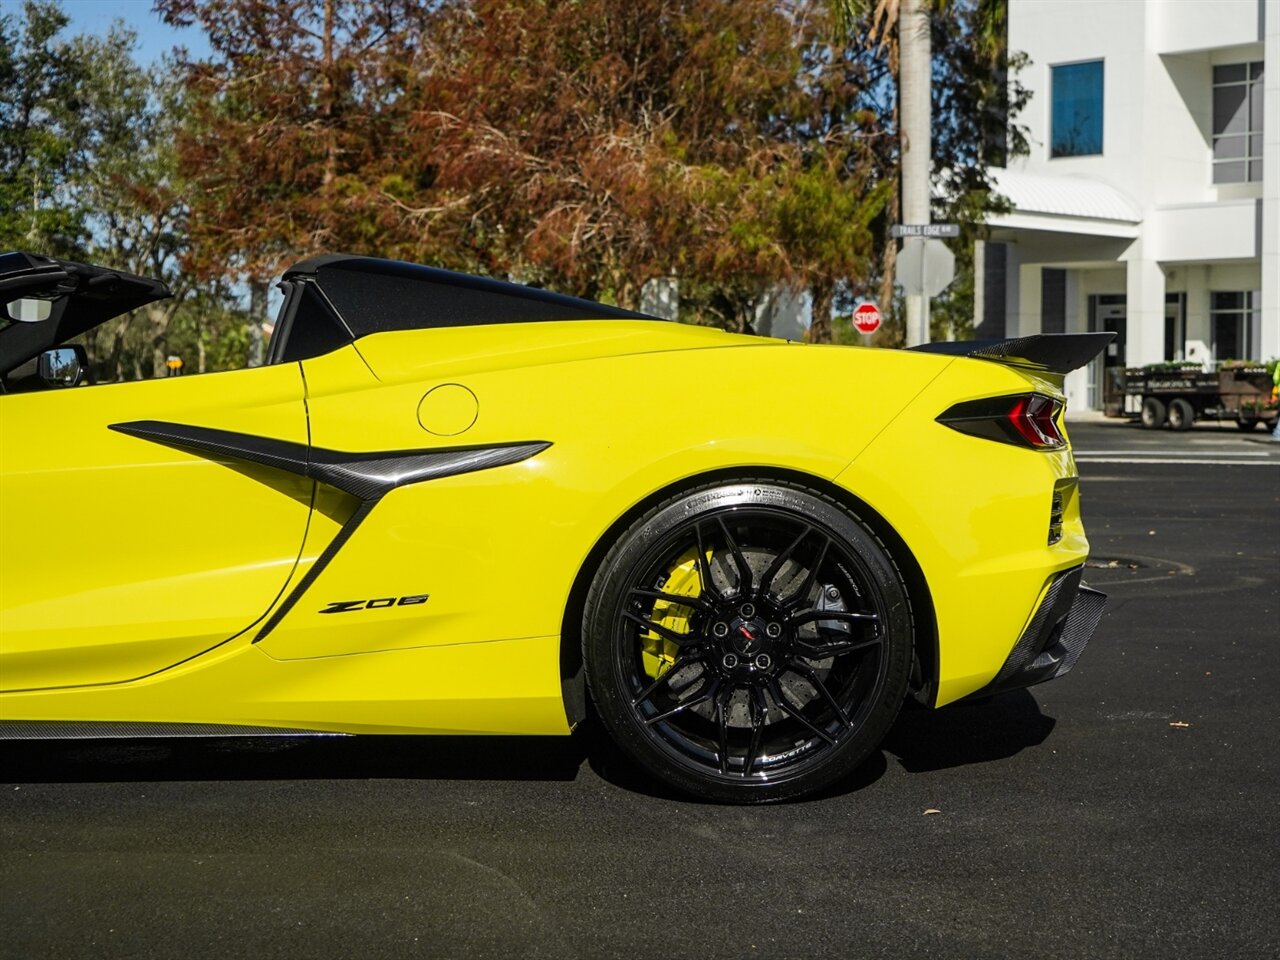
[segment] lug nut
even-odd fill
[[[775,639],[780,636],[781,632],[782,632],[780,624],[776,623],[769,623],[766,627],[766,635],[770,638]]]
[[[712,632],[718,638],[724,638],[728,633],[728,625],[723,622],[717,622],[713,625]]]
[[[733,653],[729,653],[724,655],[722,662],[725,669],[732,670],[738,666],[739,660],[737,656]]]
[[[754,662],[756,667],[761,670],[768,670],[770,667],[772,662],[770,656],[767,654],[762,653],[757,656]]]
[[[754,617],[756,611],[754,605],[750,603],[744,603],[740,609],[740,614],[745,620]]]

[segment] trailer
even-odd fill
[[[1226,362],[1213,371],[1206,371],[1198,365],[1158,364],[1123,370],[1124,415],[1150,429],[1168,426],[1175,430],[1188,430],[1196,420],[1232,421],[1242,430],[1251,430],[1261,423],[1273,429],[1280,411],[1272,378],[1265,365],[1257,363]]]

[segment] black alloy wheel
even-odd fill
[[[771,480],[707,486],[668,500],[638,520],[619,539],[598,570],[584,610],[584,653],[591,692],[602,722],[619,746],[650,773],[687,794],[724,802],[764,802],[810,793],[847,775],[878,745],[896,716],[906,692],[912,640],[910,609],[903,581],[889,553],[869,529],[838,504],[816,491]]]

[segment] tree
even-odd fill
[[[210,34],[213,58],[186,66],[194,123],[179,145],[184,167],[199,185],[192,226],[202,270],[269,275],[285,256],[336,248],[414,259],[521,279],[634,307],[647,278],[679,273],[690,319],[743,329],[761,292],[770,285],[861,273],[869,246],[864,195],[842,189],[856,146],[835,130],[820,138],[795,136],[796,123],[812,111],[801,93],[803,39],[813,29],[805,4],[792,8],[766,0],[582,0],[576,3],[498,0],[442,5],[357,0],[161,0],[158,7],[172,23],[200,23]]]
[[[270,279],[283,260],[323,249],[369,250],[378,245],[379,217],[370,207],[386,177],[398,174],[408,117],[403,98],[424,71],[431,47],[426,29],[433,7],[413,0],[157,0],[156,8],[171,25],[200,25],[208,36],[213,55],[206,61],[182,60],[191,113],[177,141],[183,170],[197,188],[192,194],[188,265],[202,276],[239,275],[258,282]],[[413,182],[431,175],[420,169],[409,176]]]
[[[934,218],[961,224],[961,238],[953,247],[957,254],[957,279],[933,306],[931,334],[934,339],[971,333],[973,290],[973,241],[983,235],[986,216],[1008,206],[994,191],[988,170],[1026,151],[1025,131],[1015,120],[1030,96],[1009,74],[1026,57],[1006,50],[1007,0],[927,0],[931,35],[931,159],[929,181],[944,188],[942,198],[932,197]],[[835,28],[833,42],[845,44],[845,61],[862,64],[871,79],[861,86],[865,112],[878,118],[881,125],[877,143],[878,175],[897,183],[901,160],[897,95],[901,37],[899,0],[826,0]],[[874,225],[880,240],[878,300],[890,319],[876,339],[883,345],[901,345],[906,335],[893,285],[897,243],[888,232],[898,220],[897,194],[884,207],[889,215]]]
[[[801,90],[803,36],[813,28],[795,12],[762,0],[637,0],[588,0],[580,4],[477,2],[465,58],[449,66],[441,100],[450,105],[439,153],[455,158],[459,186],[484,197],[483,211],[502,211],[500,234],[509,242],[509,260],[543,282],[635,305],[644,279],[677,273],[688,312],[696,319],[743,329],[762,290],[776,282],[804,286],[813,276],[854,272],[862,267],[866,216],[858,215],[858,197],[839,189],[839,167],[849,151],[836,134],[822,140],[795,136],[796,125],[811,109]],[[847,216],[823,216],[837,208]]]
[[[88,210],[61,197],[67,183],[83,173],[87,164],[86,127],[81,121],[82,91],[92,71],[88,58],[102,51],[90,44],[71,45],[56,39],[69,21],[54,3],[29,0],[23,5],[21,18],[0,12],[0,249],[35,248],[71,256],[81,252],[88,235]]]
[[[179,262],[187,250],[185,186],[179,174],[174,143],[186,110],[183,91],[171,82],[166,66],[147,71],[132,58],[137,36],[116,22],[104,37],[65,36],[67,19],[53,2],[25,4],[21,20],[0,16],[0,167],[5,175],[0,180],[0,248],[18,248],[102,264],[164,280],[176,295],[101,325],[84,336],[100,379],[134,379],[164,374],[166,356],[179,347],[195,357],[198,370],[243,365],[243,359],[207,345],[232,343],[244,321],[225,282],[207,283],[198,290]]]

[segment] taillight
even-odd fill
[[[1057,424],[1064,405],[1056,399],[1039,394],[1024,394],[967,401],[954,405],[937,418],[938,422],[966,434],[1039,450],[1056,450],[1065,447],[1067,442]]]

